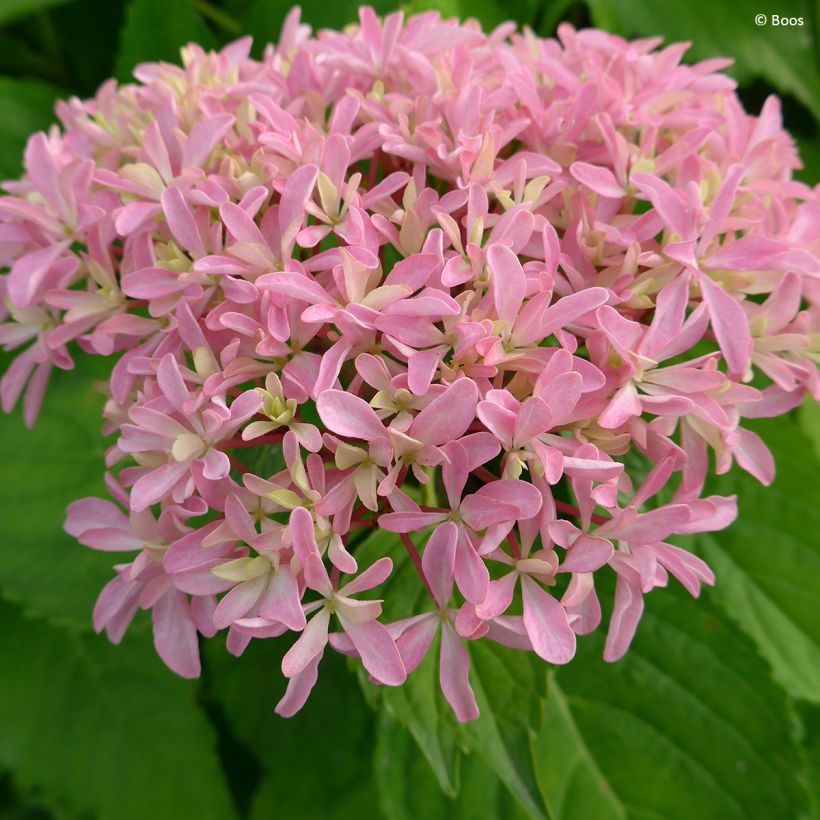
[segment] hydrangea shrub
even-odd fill
[[[491,33],[428,13],[405,19],[362,8],[357,26],[313,36],[294,10],[277,44],[252,60],[248,38],[213,54],[191,44],[181,65],[142,64],[132,85],[104,84],[94,98],[59,103],[61,127],[29,139],[23,179],[5,183],[0,205],[0,265],[4,311],[0,342],[19,353],[0,382],[3,410],[22,402],[26,424],[34,424],[52,369],[71,370],[76,355],[111,357],[104,432],[111,440],[105,464],[110,499],[80,499],[69,507],[65,528],[86,547],[125,554],[93,610],[94,626],[118,643],[139,609],[151,610],[156,652],[184,678],[200,675],[199,639],[227,630],[227,649],[239,655],[251,641],[293,633],[281,667],[290,684],[276,711],[291,716],[308,698],[326,648],[357,657],[375,682],[398,687],[435,646],[443,693],[461,722],[479,716],[469,677],[468,642],[489,639],[560,665],[572,661],[577,638],[598,629],[602,618],[595,577],[613,573],[617,581],[603,657],[614,662],[626,652],[640,620],[645,594],[675,578],[694,596],[715,577],[703,560],[667,539],[726,528],[736,517],[735,498],[705,494],[707,477],[737,464],[767,485],[774,476],[774,459],[742,419],[777,416],[820,394],[817,374],[820,231],[819,192],[791,179],[800,162],[772,97],[757,118],[743,111],[723,60],[683,64],[686,47],[561,26],[555,41],[504,24]],[[405,551],[418,574],[409,617],[387,621],[376,593]],[[356,549],[376,528],[393,534],[377,561],[363,566]]]

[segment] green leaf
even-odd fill
[[[194,9],[189,0],[175,0],[171,2],[164,0],[131,0],[127,7],[116,65],[116,75],[122,81],[128,81],[135,66],[140,63],[150,61],[180,62],[180,49],[193,41],[206,48],[213,48],[216,44],[214,36],[202,18]]]
[[[291,11],[293,4],[288,0],[254,0],[243,20],[244,31],[253,35],[258,52],[267,42],[277,42],[285,16]],[[301,20],[316,30],[329,28],[340,29],[357,21],[356,5],[352,4],[323,2],[323,0],[305,0],[299,3],[301,10]],[[372,4],[380,14],[394,10],[389,0],[378,0]]]
[[[808,396],[797,411],[799,423],[803,433],[812,441],[818,459],[820,459],[820,404],[809,397]]]
[[[600,27],[629,37],[662,35],[667,41],[692,41],[692,47],[687,59],[701,59],[724,56],[733,58],[737,63],[730,71],[743,83],[755,77],[763,77],[781,92],[791,94],[810,110],[820,123],[820,73],[817,62],[818,46],[814,36],[808,4],[800,0],[737,0],[731,3],[684,3],[662,4],[648,0],[589,0],[594,22]],[[782,17],[804,18],[803,26],[771,26],[772,14]],[[767,24],[760,26],[755,23],[757,14],[766,14]]]
[[[812,704],[800,703],[798,706],[802,732],[803,750],[805,754],[806,770],[805,781],[809,790],[812,800],[813,811],[810,816],[815,818],[820,816],[820,707]]]
[[[284,692],[286,683],[280,668],[282,655],[293,641],[286,639],[253,640],[240,658],[230,656],[221,641],[210,641],[205,648],[206,698],[218,704],[232,733],[259,761],[265,777],[251,804],[251,818],[291,817],[303,820],[345,820],[353,815],[374,816],[376,812],[376,793],[371,770],[370,748],[375,717],[364,701],[354,675],[348,670],[343,657],[328,649],[320,666],[318,682],[304,708],[293,718],[286,719],[274,714],[274,706]]]
[[[0,5],[0,25],[4,25],[18,18],[38,12],[41,12],[53,7],[69,3],[73,0],[4,0]]]
[[[94,551],[80,545],[62,530],[67,505],[76,499],[91,495],[108,497],[103,483],[105,443],[101,433],[103,396],[93,389],[93,381],[107,372],[109,364],[97,359],[79,359],[75,371],[56,371],[52,376],[39,419],[32,430],[24,428],[19,407],[9,416],[0,413],[0,459],[5,466],[0,473],[0,518],[3,522],[3,547],[0,551],[0,587],[5,598],[20,604],[28,614],[44,616],[55,622],[90,629],[93,605],[102,587],[113,575],[112,566],[120,561],[118,556]]]
[[[373,701],[382,704],[388,715],[410,732],[435,775],[444,794],[451,798],[461,793],[460,766],[464,752],[473,753],[484,761],[532,817],[543,817],[543,812],[529,754],[531,728],[540,711],[540,698],[544,694],[545,668],[539,661],[534,663],[530,656],[487,641],[469,643],[471,658],[470,678],[481,713],[480,720],[462,725],[458,724],[439,687],[438,638],[425,659],[401,687],[378,687],[367,682],[365,673],[359,674],[365,690]],[[355,552],[361,567],[366,567],[382,555],[389,555],[395,563],[392,575],[374,594],[384,599],[384,620],[391,621],[433,608],[414,568],[397,536],[380,530],[370,536]],[[414,537],[417,545],[426,542],[427,532]]]
[[[581,641],[576,659],[557,673],[557,683],[535,746],[535,757],[554,820],[619,817],[672,820],[730,820],[734,818],[799,817],[806,810],[807,796],[798,777],[802,763],[794,738],[796,721],[784,692],[771,679],[768,668],[749,639],[738,631],[708,598],[694,601],[678,588],[671,587],[651,594],[634,643],[624,660],[609,665],[600,660],[604,637],[599,632]]]
[[[444,794],[454,798],[458,792],[460,754],[456,744],[456,724],[449,706],[441,693],[438,669],[438,638],[425,659],[401,687],[382,687],[369,683],[365,672],[361,669],[359,674],[364,690],[374,703],[382,704],[392,719],[397,721],[411,733],[435,775]],[[377,530],[356,549],[356,557],[360,567],[365,568],[386,555],[393,560],[393,573],[382,586],[373,591],[373,596],[384,600],[383,619],[389,623],[431,608],[423,585],[398,536],[383,530]],[[414,536],[416,544],[424,544],[428,536],[427,532]]]
[[[377,687],[371,684],[365,688],[372,698],[376,698],[391,719],[397,721],[410,732],[434,774],[443,793],[452,798],[459,793],[459,771],[462,756],[456,742],[456,723],[449,706],[444,698],[439,684],[438,661],[438,638],[427,656],[401,687]],[[367,675],[360,673],[363,681]]]
[[[302,820],[349,820],[353,817],[379,818],[376,789],[369,772],[362,770],[360,778],[350,784],[344,791],[337,793],[331,798],[325,791],[319,777],[314,780],[291,757],[282,766],[282,774],[278,776],[268,775],[263,781],[254,797],[249,816],[250,820],[270,820],[274,818],[298,818]],[[314,756],[306,758],[310,765],[319,769],[322,765],[317,758],[318,749],[313,749]],[[314,736],[318,739],[332,744],[333,736],[327,732]],[[294,788],[299,796],[293,797]]]
[[[531,11],[526,0],[520,1],[516,8],[501,5],[497,0],[411,0],[402,7],[408,15],[432,10],[439,11],[444,18],[458,18],[462,20],[473,18],[478,19],[485,31],[490,31],[501,23],[512,18],[524,23],[530,19]]]
[[[535,28],[536,33],[542,36],[554,36],[558,25],[565,19],[572,8],[576,4],[576,0],[552,0],[549,2],[534,4],[539,7],[536,21],[537,25]]]
[[[554,679],[544,706],[541,723],[542,727],[533,746],[539,788],[553,818],[593,817],[597,820],[625,820],[626,811],[604,776],[577,725],[566,697]]]
[[[60,90],[49,84],[35,80],[0,77],[0,179],[4,180],[19,177],[23,170],[23,152],[29,136],[34,132],[47,129],[56,119],[54,112],[54,102],[63,94]]]
[[[413,737],[382,710],[378,718],[374,759],[375,776],[382,809],[388,820],[472,820],[477,817],[486,820],[525,820],[529,817],[514,800],[490,768],[475,755],[464,756],[461,767],[461,788],[456,799],[447,797],[442,791],[425,758],[419,756]]]
[[[817,135],[807,136],[795,131],[794,124],[787,121],[797,142],[800,159],[803,165],[802,169],[796,172],[796,178],[812,186],[820,179],[820,140]],[[807,404],[817,404],[813,400],[807,399]]]
[[[0,701],[0,762],[14,770],[17,781],[24,787],[36,787],[73,807],[73,816],[92,814],[100,820],[134,820],[173,816],[175,820],[229,820],[235,816],[214,748],[215,736],[194,701],[195,687],[171,674],[157,658],[146,636],[129,636],[120,647],[110,646],[104,638],[80,635],[36,621],[25,620],[16,609],[4,603],[0,607],[0,666],[5,670]]]
[[[123,26],[126,3],[107,0],[73,0],[71,5],[59,8],[50,15],[53,32],[51,43],[52,54],[45,57],[60,77],[66,77],[61,83],[71,88],[72,93],[82,98],[95,95],[101,83],[114,75],[117,48],[100,48],[100,43],[116,44]]]
[[[285,16],[291,9],[293,4],[288,0],[254,0],[243,20],[245,30],[254,37],[257,52],[268,42],[277,42]],[[316,29],[323,28],[341,28],[356,20],[355,8],[341,3],[329,3],[318,0],[308,0],[300,4],[302,20]]]
[[[739,519],[727,530],[700,539],[703,554],[718,576],[714,594],[741,628],[750,635],[771,665],[776,679],[795,697],[820,703],[820,590],[817,583],[820,573],[820,498],[817,489],[818,462],[810,440],[792,419],[782,418],[756,423],[755,428],[772,449],[777,465],[777,476],[771,487],[764,487],[748,475],[737,470],[712,482],[710,490],[723,494],[738,493]]]
[[[532,13],[528,0],[519,0],[519,6],[512,8],[495,0],[413,0],[398,4],[389,0],[376,0],[371,4],[379,15],[385,15],[395,11],[397,4],[408,16],[430,10],[438,10],[445,18],[456,17],[463,19],[474,17],[480,21],[485,30],[490,30],[511,17],[527,23]],[[242,21],[245,32],[253,34],[258,51],[265,43],[278,40],[282,22],[292,7],[290,0],[254,0]],[[303,0],[300,4],[302,20],[316,30],[330,28],[339,29],[357,21],[356,7],[352,4],[328,3],[321,0]]]
[[[471,662],[471,680],[481,715],[478,720],[460,725],[460,733],[468,750],[483,759],[492,769],[532,818],[546,817],[537,786],[530,749],[535,738],[534,729],[541,705],[547,666],[531,653],[522,653],[485,640],[469,643]]]
[[[48,805],[44,799],[33,790],[22,790],[14,782],[11,771],[0,771],[0,816],[5,820],[51,820],[64,815],[58,815],[49,810]]]

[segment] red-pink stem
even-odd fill
[[[352,521],[348,528],[349,531],[361,529],[370,527],[374,527],[378,525],[377,519],[373,518],[371,519],[365,519],[357,521]]]
[[[249,468],[244,465],[237,459],[229,455],[229,459],[233,467],[243,474],[250,472]]]
[[[490,472],[490,471],[483,467],[478,467],[472,471],[474,475],[481,479],[486,483],[490,483],[499,479]]]
[[[235,437],[221,442],[217,445],[218,449],[222,450],[247,448],[272,443],[280,443],[284,437],[284,433],[271,433],[266,435],[246,441],[239,437]]]
[[[576,517],[582,517],[579,509],[573,505],[560,501],[554,501],[556,509]],[[590,517],[593,522],[600,524],[606,523],[609,519],[607,517],[597,514],[592,514]]]
[[[513,558],[517,561],[520,557],[520,551],[519,544],[514,529],[510,531],[507,537],[508,542],[509,542]]]
[[[415,545],[407,533],[400,533],[400,537],[410,558],[431,598],[435,602],[436,598],[427,579],[422,566],[421,557]]]

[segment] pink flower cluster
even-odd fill
[[[3,408],[9,412],[22,394],[26,423],[34,423],[52,368],[72,369],[75,351],[114,358],[105,413],[111,500],[85,499],[70,505],[66,529],[88,548],[135,554],[100,593],[94,625],[119,642],[138,609],[151,609],[157,653],[180,676],[200,674],[198,640],[226,629],[228,650],[239,655],[251,640],[293,633],[281,667],[290,684],[276,710],[292,715],[307,699],[326,646],[358,658],[375,682],[399,686],[438,641],[441,688],[460,721],[479,714],[469,679],[468,643],[484,637],[562,665],[601,620],[596,573],[617,576],[604,657],[613,662],[628,650],[648,592],[674,577],[693,595],[715,579],[703,561],[666,539],[727,527],[736,515],[735,499],[702,495],[707,474],[738,464],[766,484],[774,477],[771,453],[741,419],[781,414],[820,390],[817,373],[820,290],[820,192],[791,179],[800,162],[772,97],[757,118],[743,111],[722,60],[683,64],[685,47],[561,27],[556,41],[503,25],[490,33],[427,13],[408,20],[362,8],[358,26],[312,36],[293,11],[278,44],[252,60],[247,38],[213,54],[189,45],[182,65],[141,65],[133,85],[104,84],[94,99],[59,103],[60,129],[31,137],[25,155],[26,174],[0,197],[0,262],[5,310],[0,342],[22,351],[1,380]],[[388,581],[396,558],[413,563],[420,595],[408,595],[406,617],[388,622],[372,590]],[[378,528],[385,555],[362,567],[356,548]]]

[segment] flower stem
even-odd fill
[[[247,448],[267,444],[280,443],[285,435],[281,433],[271,433],[266,435],[246,441],[239,437],[235,437],[221,442],[217,445],[218,449],[223,450]]]
[[[407,533],[400,533],[400,537],[411,560],[427,591],[434,603],[436,599],[424,572],[422,565],[421,557],[415,545]]]
[[[509,542],[513,558],[517,560],[520,558],[520,550],[518,540],[515,534],[514,527],[510,532],[507,537],[508,542]]]
[[[561,501],[555,500],[554,502],[557,509],[570,515],[577,517],[581,516],[580,510],[573,505]],[[591,514],[591,520],[596,523],[601,524],[608,522],[609,518],[605,516],[597,514]]]

